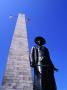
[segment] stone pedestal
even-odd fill
[[[29,60],[29,53],[28,46],[27,35],[26,24],[25,19],[25,15],[23,14],[19,14],[17,21],[16,26],[13,37],[9,52],[7,63],[4,77],[2,85],[2,90],[33,90],[32,78],[30,65]]]

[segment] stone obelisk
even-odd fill
[[[5,73],[3,80],[2,86],[2,90],[33,90],[32,78],[30,65],[29,60],[29,52],[28,47],[27,32],[26,28],[25,15],[23,14],[19,14],[18,17],[15,29],[12,40],[9,52],[7,63]]]

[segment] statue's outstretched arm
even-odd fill
[[[47,59],[49,60],[49,64],[55,71],[59,71],[58,70],[54,65],[51,60],[48,49],[47,50]]]

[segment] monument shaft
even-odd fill
[[[5,73],[2,86],[2,90],[33,90],[32,78],[30,65],[29,60],[29,52],[28,48],[27,33],[26,28],[25,15],[23,14],[19,14],[16,25],[12,41],[9,52],[7,64]]]

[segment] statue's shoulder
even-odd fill
[[[42,49],[46,49],[44,50],[48,51],[48,48],[46,46],[42,46]]]
[[[31,47],[33,48],[31,49],[37,49],[37,46],[35,45]]]

